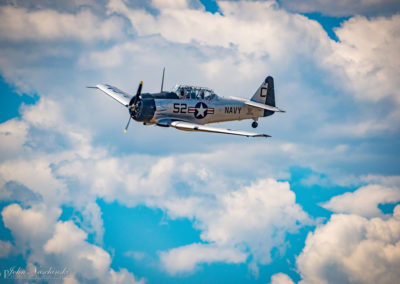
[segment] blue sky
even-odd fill
[[[394,1],[362,1],[356,6],[350,1],[231,1],[223,2],[190,0],[162,1],[86,1],[18,1],[0,6],[0,14],[5,23],[0,26],[0,89],[1,95],[0,134],[0,276],[14,266],[31,272],[36,268],[69,269],[69,277],[53,283],[205,283],[395,283],[400,277],[395,265],[400,257],[400,164],[399,160],[400,76],[399,5]],[[221,96],[250,97],[267,74],[274,76],[277,105],[288,112],[260,120],[258,131],[272,135],[272,139],[262,140],[199,133],[189,133],[133,123],[126,135],[122,132],[129,115],[120,105],[86,86],[102,82],[109,83],[133,94],[140,80],[144,81],[144,92],[158,91],[163,65],[167,70],[164,87],[169,88],[179,83],[210,86]],[[224,127],[251,131],[250,120],[220,124]]]

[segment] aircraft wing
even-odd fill
[[[241,98],[234,97],[230,97],[235,100],[241,101],[247,105],[258,108],[275,112],[286,112],[276,107],[271,106],[264,104],[256,102]]]
[[[194,131],[205,132],[236,135],[242,136],[253,137],[272,137],[270,136],[265,134],[261,134],[243,131],[238,131],[227,129],[214,127],[210,126],[202,125],[190,122],[176,120],[174,121],[167,119],[168,120],[162,119],[164,120],[160,120],[157,124],[161,126],[166,126],[168,125],[175,128],[179,130],[188,131]]]
[[[87,87],[89,88],[93,88],[98,89],[102,91],[126,107],[130,106],[129,105],[130,99],[131,101],[132,96],[124,92],[113,86],[106,84],[99,84],[94,87]]]

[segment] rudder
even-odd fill
[[[269,76],[268,76],[261,85],[251,99],[253,101],[263,103],[267,105],[275,107],[275,101],[274,82],[273,77]],[[264,111],[264,116],[268,116],[273,114],[274,112],[267,110]]]
[[[265,104],[271,106],[276,106],[275,103],[275,98],[274,85],[274,81],[272,77],[270,76],[268,76],[265,81],[267,85],[267,91]]]
[[[274,82],[272,77],[268,76],[257,90],[256,92],[251,99],[251,101],[259,102],[261,103],[265,103],[266,105],[275,106],[275,105]]]

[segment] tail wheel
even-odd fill
[[[257,128],[258,126],[258,122],[254,121],[251,125],[253,128]]]

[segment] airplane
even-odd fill
[[[249,119],[253,119],[252,126],[255,129],[258,125],[258,118],[272,115],[276,112],[285,112],[275,106],[274,80],[270,75],[265,79],[252,97],[248,99],[233,97],[226,98],[218,96],[212,89],[201,87],[185,85],[176,85],[171,92],[163,91],[165,68],[162,75],[161,90],[159,93],[142,93],[143,82],[140,80],[136,95],[132,96],[125,92],[113,86],[106,84],[98,84],[93,87],[87,87],[100,90],[127,108],[129,112],[129,120],[124,130],[125,134],[132,118],[136,121],[141,122],[145,125],[156,125],[162,127],[173,127],[179,130],[188,131],[194,131],[235,135],[251,137],[271,137],[270,135],[257,133],[220,128],[206,125],[206,124],[213,123]]]

